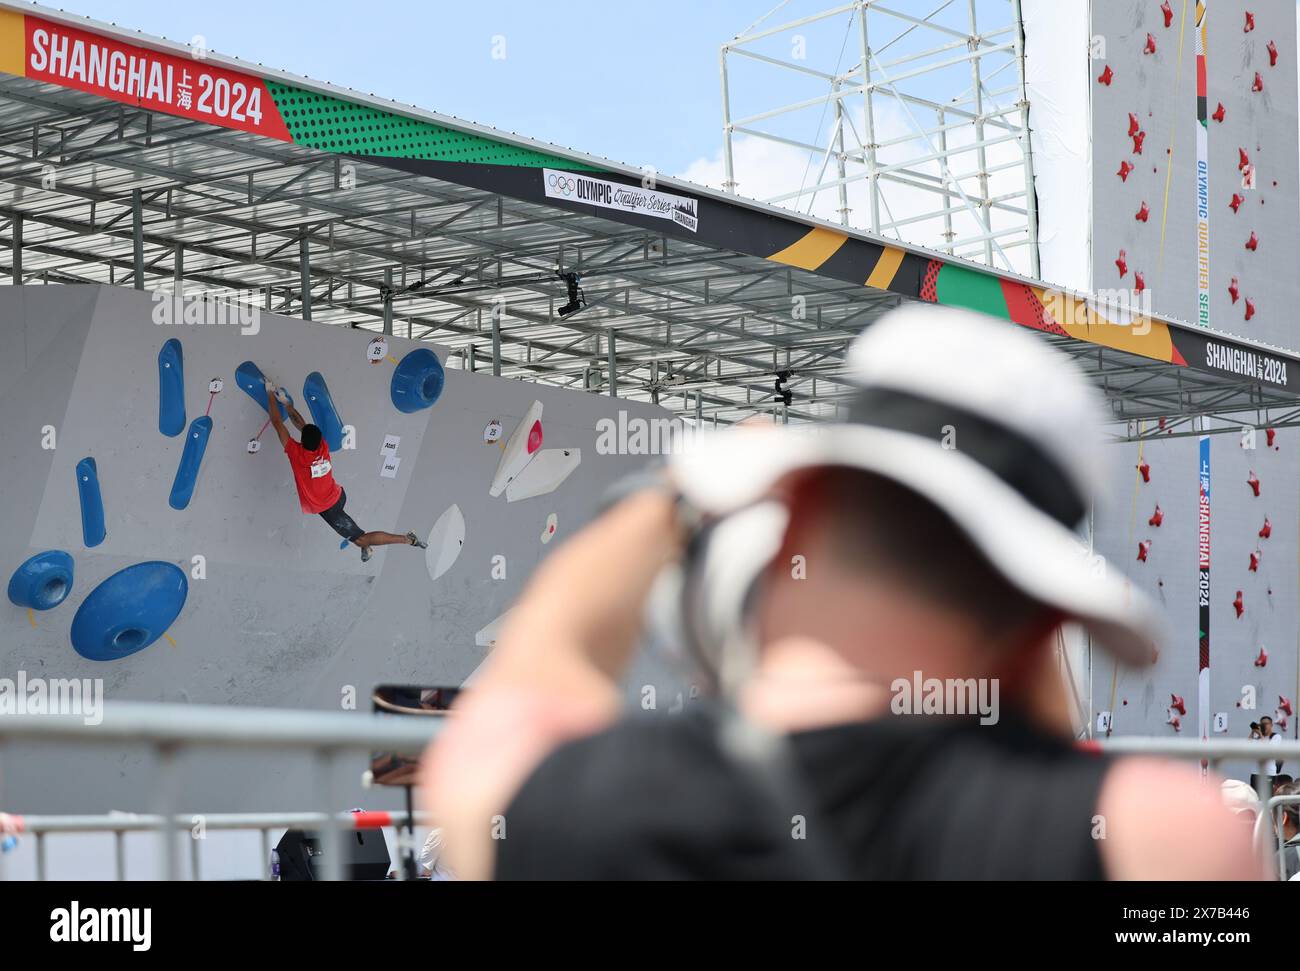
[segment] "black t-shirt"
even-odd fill
[[[550,755],[529,777],[505,813],[505,839],[497,842],[497,879],[1100,879],[1104,876],[1093,826],[1100,786],[1109,762],[1004,715],[998,725],[982,726],[973,718],[889,717],[793,734],[765,750],[734,741],[739,720],[707,702],[676,716],[628,718],[602,733],[567,744]]]

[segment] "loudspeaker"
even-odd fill
[[[343,880],[383,880],[390,871],[391,860],[382,830],[345,831],[339,835],[343,857]],[[278,843],[276,849],[279,856],[281,881],[310,881],[324,878],[324,841],[316,831],[288,830]]]

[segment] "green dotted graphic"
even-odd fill
[[[546,166],[573,170],[596,171],[595,167],[400,115],[267,80],[266,85],[295,143],[326,151],[351,154],[532,167]]]

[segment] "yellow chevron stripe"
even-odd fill
[[[768,257],[770,260],[808,270],[815,270],[834,254],[848,239],[846,234],[818,227],[812,229],[804,236],[786,248]]]
[[[885,247],[880,257],[866,282],[867,286],[879,289],[887,289],[894,277],[905,255],[904,251],[891,247]]]

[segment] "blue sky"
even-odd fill
[[[638,165],[650,164],[667,173],[678,173],[699,157],[716,153],[721,143],[718,45],[776,6],[776,0],[656,0],[652,5],[618,0],[567,0],[562,4],[509,0],[471,0],[464,2],[397,0],[315,0],[221,0],[216,4],[175,0],[64,0],[63,9],[185,43],[200,34],[212,50]],[[492,59],[493,37],[504,36],[506,58]]]

